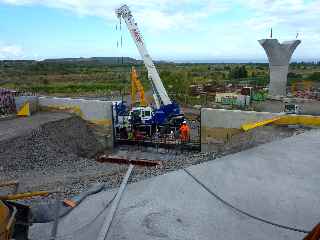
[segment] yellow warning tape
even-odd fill
[[[272,123],[280,119],[280,117],[275,117],[277,118],[273,118],[260,121],[252,123],[246,123],[241,126],[241,129],[245,131],[248,131],[255,128],[267,125],[268,124]]]

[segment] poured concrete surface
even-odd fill
[[[191,172],[213,191],[235,206],[252,214],[284,225],[309,230],[320,221],[320,194],[319,189],[320,177],[319,173],[320,167],[320,131],[311,131],[303,134],[266,144],[249,150],[225,157],[214,162],[206,163],[206,167],[200,165],[189,168]]]
[[[136,186],[130,186],[125,194],[113,223],[107,239],[140,239],[138,240],[157,239],[241,239],[301,239],[302,235],[290,231],[286,231],[257,221],[240,214],[239,214],[218,201],[202,188],[182,170],[178,172],[144,182]]]
[[[189,171],[222,198],[240,209],[263,219],[287,226],[307,230],[311,230],[320,220],[320,197],[319,186],[320,178],[318,173],[320,168],[320,130],[314,130],[300,135],[267,144],[213,161],[190,167]],[[128,186],[123,196],[107,239],[227,239],[243,239],[247,240],[266,239],[303,239],[305,234],[283,229],[246,216],[237,212],[224,204],[211,195],[198,184],[197,184],[185,171],[181,170],[133,184]],[[92,222],[93,216],[103,208],[103,204],[112,198],[114,191],[100,193],[93,196],[75,209],[73,213],[62,220],[59,229],[59,235],[71,233],[76,229],[75,222],[88,223]],[[109,211],[105,211],[93,224],[86,226],[87,231],[82,231],[90,234],[91,239],[95,238],[96,230]],[[38,237],[45,228],[35,225],[32,229],[32,239],[42,239]],[[87,234],[78,236],[58,239],[89,239]]]
[[[139,240],[156,239],[236,239],[254,240],[259,239],[302,239],[303,235],[295,232],[283,230],[257,221],[237,213],[216,200],[187,175],[184,171],[181,170],[176,172],[131,185],[127,189],[123,196],[109,233],[107,239],[135,239]],[[101,193],[91,198],[83,203],[68,216],[60,221],[58,233],[58,239],[75,239],[79,240],[96,239],[98,233],[104,218],[108,214],[107,210],[95,220],[95,216],[103,209],[104,204],[110,200],[114,193]],[[32,227],[30,237],[35,240],[48,239],[52,224],[37,224]]]

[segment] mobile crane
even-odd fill
[[[162,129],[166,132],[170,131],[174,128],[178,128],[184,120],[184,115],[181,113],[179,105],[171,100],[163,84],[156,68],[148,52],[142,36],[137,24],[134,19],[132,13],[127,5],[122,5],[120,8],[116,9],[116,14],[118,18],[124,20],[138,50],[140,55],[143,60],[148,72],[148,79],[150,80],[153,92],[153,96],[156,106],[153,110],[150,106],[142,106],[137,108],[133,108],[130,112],[131,123],[135,126],[142,124],[152,126],[153,131],[157,129],[158,127]],[[120,108],[123,109],[123,104]],[[152,110],[150,114],[150,109]]]

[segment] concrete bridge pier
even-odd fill
[[[269,96],[273,98],[276,97],[281,97],[286,96],[287,77],[289,64],[291,58],[293,53],[297,47],[301,42],[300,40],[286,41],[281,43],[276,39],[262,39],[258,41],[265,51],[268,57],[269,62],[270,76]]]

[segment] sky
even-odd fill
[[[126,56],[140,59],[139,54],[126,28],[116,30],[117,18],[114,13],[115,9],[125,3],[131,8],[134,17],[139,26],[151,56],[156,60],[177,61],[244,60],[251,61],[267,59],[264,51],[256,40],[270,37],[270,28],[273,28],[273,37],[283,41],[296,39],[296,34],[302,42],[293,55],[293,59],[299,60],[320,59],[320,0],[127,0],[123,1],[115,0],[0,0],[0,59],[34,59],[39,60],[49,58],[80,57],[93,57]],[[123,46],[117,48],[117,42],[123,36]]]

